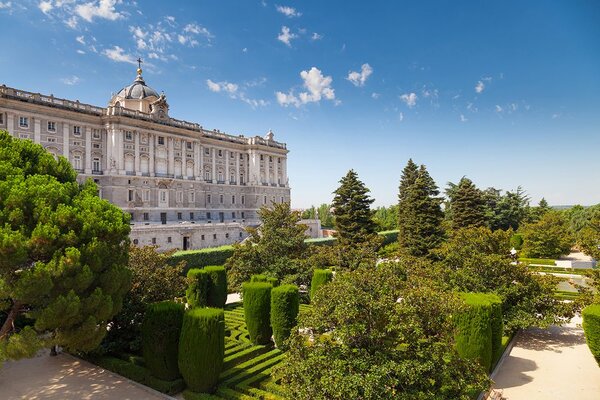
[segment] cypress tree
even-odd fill
[[[423,164],[417,170],[415,164],[410,160],[404,169],[400,184],[399,203],[399,232],[398,237],[401,253],[417,256],[424,256],[439,245],[443,239],[443,231],[442,227],[443,213],[441,209],[441,200],[437,186]]]
[[[340,181],[340,187],[334,192],[335,196],[332,203],[334,209],[335,223],[339,243],[343,245],[353,245],[365,242],[376,236],[375,231],[376,225],[372,218],[373,213],[370,207],[374,200],[369,197],[369,189],[365,187],[364,183],[358,179],[358,175],[355,171],[351,170]]]
[[[452,228],[457,229],[469,227],[479,227],[486,226],[486,207],[485,200],[481,191],[473,183],[470,179],[463,177],[452,191],[450,196],[451,220]]]

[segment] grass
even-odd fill
[[[174,253],[173,256],[179,256],[189,254],[205,253],[209,253],[222,250],[233,250],[233,246],[231,245],[222,245],[224,246],[206,248],[194,250],[181,250]]]
[[[532,264],[549,265],[551,266],[556,265],[555,262],[556,260],[552,259],[536,258],[518,258],[519,262],[526,264]]]

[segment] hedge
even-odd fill
[[[525,264],[533,264],[546,265],[555,266],[556,264],[556,260],[552,259],[536,258],[519,258],[518,261]]]
[[[600,367],[600,304],[593,304],[584,308],[582,312],[583,320],[582,326],[584,331],[587,344],[591,352]]]
[[[284,348],[284,341],[290,336],[291,330],[297,325],[297,318],[299,311],[299,288],[295,285],[284,285],[273,288],[271,292],[271,309],[270,318],[275,344],[280,348]]]
[[[524,240],[522,234],[520,234],[516,233],[518,234],[513,234],[510,239],[510,245],[517,250],[521,250]]]
[[[313,276],[311,281],[310,296],[311,301],[312,301],[319,287],[324,284],[331,281],[333,277],[333,272],[328,269],[314,269]]]
[[[334,237],[328,237],[324,238],[314,238],[306,239],[305,241],[308,245],[317,246],[332,246],[336,244],[337,239]],[[377,233],[383,237],[382,246],[392,243],[398,240],[398,230],[392,230],[390,231],[384,231]]]
[[[502,340],[504,327],[503,323],[502,302],[501,298],[492,293],[487,294],[487,298],[490,303],[491,309],[492,352],[492,362],[496,361],[501,357],[503,350]]]
[[[142,350],[146,366],[154,376],[163,380],[170,381],[180,377],[178,366],[178,346],[183,316],[185,309],[184,305],[169,301],[165,301],[148,305],[145,312],[141,330]]]
[[[186,290],[186,296],[187,302],[191,308],[198,307],[206,307],[208,304],[208,293],[210,285],[210,276],[206,270],[194,268],[188,271],[187,275],[188,281],[188,286]]]
[[[225,246],[195,250],[189,250],[176,252],[170,257],[169,262],[170,264],[175,265],[182,261],[186,261],[186,265],[184,268],[184,273],[193,268],[203,268],[207,266],[220,265],[224,265],[228,258],[233,255],[233,246],[227,245]]]
[[[227,300],[227,276],[224,266],[208,266],[204,268],[205,273],[209,275],[209,284],[207,296],[207,305],[210,307],[224,308]]]
[[[272,331],[270,324],[270,310],[272,285],[265,282],[247,282],[242,285],[244,313],[247,328],[251,341],[256,344],[267,344],[270,342]]]
[[[462,293],[461,296],[466,304],[466,309],[459,314],[456,320],[457,330],[455,338],[456,346],[458,353],[463,357],[469,359],[475,359],[487,370],[491,369],[492,357],[492,307],[487,294],[481,293]]]
[[[264,282],[269,283],[274,287],[278,286],[280,281],[276,278],[267,276],[268,275],[261,274],[257,274],[251,276],[250,282]]]
[[[398,240],[398,236],[399,230],[391,230],[389,231],[385,231],[379,232],[377,233],[383,237],[382,247],[383,246],[399,241]]]
[[[223,366],[224,350],[224,310],[215,308],[197,308],[188,311],[184,314],[179,345],[179,356],[178,363],[180,372],[187,385],[188,389],[197,392],[212,392],[215,388]]]

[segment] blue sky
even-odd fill
[[[509,190],[521,185],[536,203],[543,196],[553,205],[600,203],[600,1],[424,1],[420,2],[396,1],[184,1],[0,0],[2,55],[0,59],[0,84],[105,106],[111,94],[135,78],[134,60],[140,55],[144,60],[144,76],[149,85],[167,94],[171,116],[234,134],[263,135],[270,129],[290,148],[288,167],[294,208],[329,202],[340,178],[352,167],[371,190],[377,205],[395,204],[400,173],[409,157],[426,165],[440,187],[468,175],[480,188],[491,186]]]

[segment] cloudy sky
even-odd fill
[[[144,76],[149,85],[167,94],[172,116],[233,134],[264,135],[270,128],[290,149],[288,166],[294,208],[329,202],[341,176],[353,167],[371,190],[378,206],[395,203],[400,173],[409,157],[426,165],[440,187],[467,175],[479,186],[513,190],[520,184],[536,203],[543,196],[552,204],[596,204],[600,199],[600,1],[424,1],[420,2],[396,1],[238,1],[0,0],[1,43],[0,84],[104,106],[113,92],[135,79],[136,58],[143,57]]]

